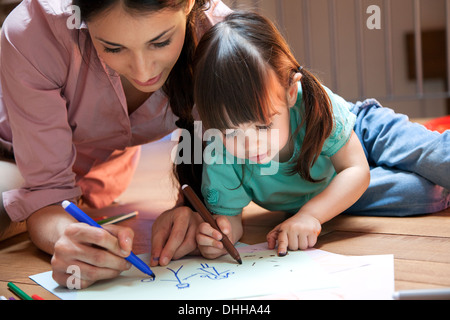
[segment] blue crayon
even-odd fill
[[[62,206],[66,212],[73,216],[76,220],[80,222],[85,223],[93,227],[102,228],[101,226],[80,209],[74,204],[66,200],[62,202]],[[151,270],[147,264],[146,264],[140,259],[132,252],[126,259],[128,261],[138,269],[144,273],[150,276],[155,280],[155,274]]]

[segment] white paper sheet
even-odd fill
[[[216,260],[207,260],[201,257],[190,257],[177,261],[172,262],[166,267],[157,267],[152,269],[156,276],[155,281],[151,281],[134,267],[116,279],[100,282],[84,290],[68,290],[57,285],[51,277],[51,272],[35,275],[30,278],[62,299],[71,299],[84,300],[99,299],[103,300],[114,299],[130,299],[173,300],[240,299],[278,294],[285,292],[298,292],[333,288],[337,286],[335,279],[328,273],[305,252],[291,252],[285,257],[278,257],[273,250],[261,250],[259,246],[253,247],[239,247],[243,264],[239,266],[229,255]],[[142,261],[148,261],[148,255],[141,255]]]

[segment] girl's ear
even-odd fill
[[[195,4],[195,1],[197,0],[188,0],[187,3],[187,5],[185,11],[186,15],[189,15],[193,8]]]
[[[298,94],[298,89],[299,81],[300,81],[302,77],[301,73],[296,73],[293,78],[292,80],[292,84],[289,86],[287,94],[288,96],[287,98],[289,107],[293,107],[295,104],[297,100]]]

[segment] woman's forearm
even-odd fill
[[[31,239],[36,246],[42,250],[50,254],[53,254],[55,244],[62,235],[67,225],[76,222],[70,215],[66,213],[62,207],[58,205],[51,205],[53,206],[48,206],[41,209],[32,214],[27,220],[27,227]]]

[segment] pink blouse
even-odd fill
[[[66,199],[75,199],[81,196],[92,205],[98,207],[108,204],[125,189],[133,174],[139,154],[139,145],[160,139],[175,130],[176,117],[168,107],[168,100],[162,90],[156,92],[132,114],[128,115],[126,100],[119,75],[100,60],[89,38],[87,27],[82,25],[80,30],[67,28],[67,21],[72,15],[71,0],[25,0],[12,12],[3,25],[1,42],[0,131],[0,148],[14,151],[16,163],[25,180],[23,188],[3,192],[4,207],[13,221],[25,221],[34,211]],[[199,35],[231,11],[224,3],[216,0],[206,12],[206,22],[198,28]]]

